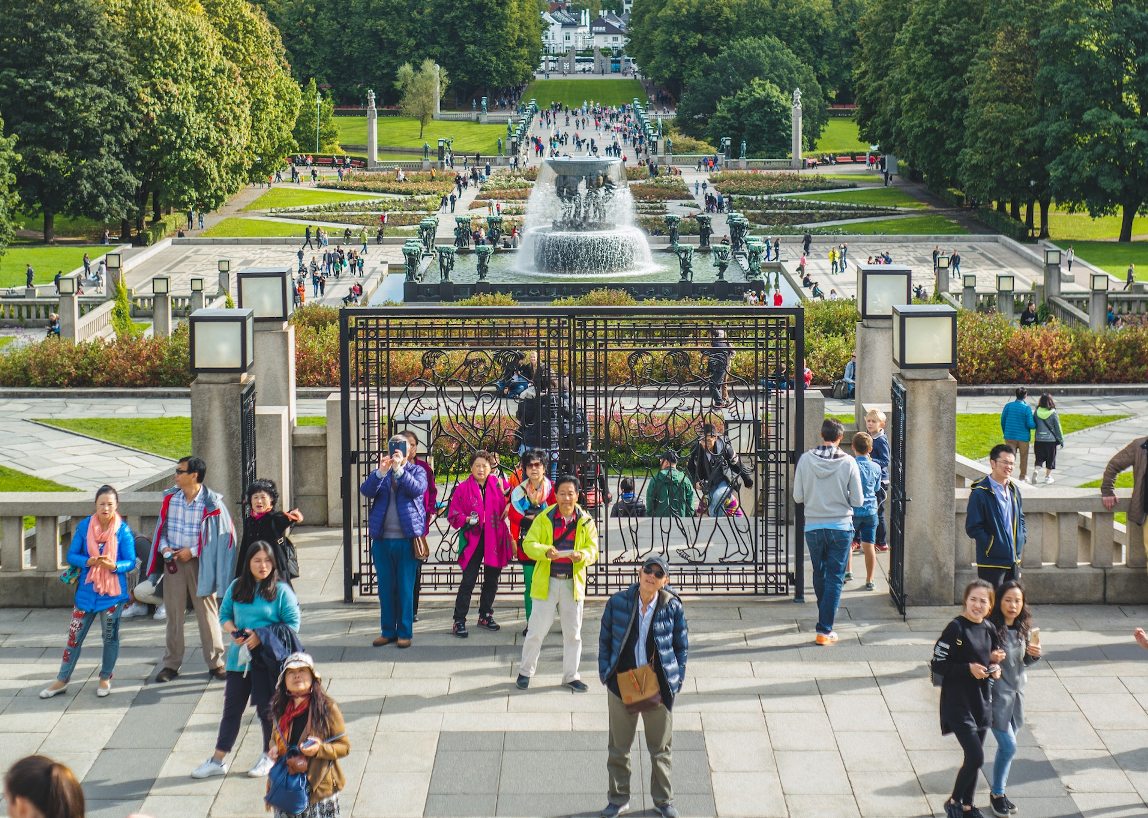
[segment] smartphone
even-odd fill
[[[1040,640],[1040,628],[1035,627],[1030,630],[1029,635],[1029,640],[1030,644],[1039,647],[1041,643]]]
[[[250,632],[245,629],[240,630],[233,631],[233,637],[243,639],[245,640],[250,637]]]
[[[396,451],[401,452],[406,457],[408,450],[408,445],[406,441],[395,441],[389,444],[388,453],[393,456]]]

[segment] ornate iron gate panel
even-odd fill
[[[431,453],[440,504],[448,502],[456,485],[468,476],[470,456],[481,448],[499,453],[504,475],[516,469],[520,442],[548,453],[552,474],[575,473],[584,483],[581,501],[599,525],[601,553],[589,576],[589,592],[605,595],[631,583],[644,556],[659,552],[672,561],[675,587],[689,593],[787,594],[791,588],[792,545],[801,532],[786,518],[795,441],[802,441],[802,393],[787,388],[804,357],[800,310],[710,307],[670,308],[421,308],[347,309],[341,312],[345,598],[376,593],[367,526],[368,502],[357,489],[377,463],[391,433],[409,428],[420,438],[419,452]],[[658,499],[659,453],[674,449],[685,471],[707,423],[736,450],[740,473],[730,491],[715,489],[717,515],[623,516],[619,504],[624,479],[639,499]],[[431,558],[423,569],[423,592],[453,592],[461,578],[456,559],[457,534],[447,525],[445,511],[434,519],[429,537]],[[532,365],[534,382],[518,401],[497,395],[497,384],[519,359]],[[521,588],[521,572],[515,564],[503,573],[502,588]],[[729,349],[715,339],[715,328],[724,332]]]
[[[241,393],[240,407],[241,451],[241,499],[246,496],[247,487],[257,478],[256,447],[256,421],[255,417],[256,401],[256,393],[255,384],[251,383]]]
[[[905,461],[906,441],[907,396],[904,384],[898,376],[893,377],[891,391],[891,401],[892,405],[890,435],[891,447],[889,473],[890,477],[889,534],[890,555],[889,584],[891,597],[899,612],[905,616],[907,599],[904,587],[905,514],[908,501]]]

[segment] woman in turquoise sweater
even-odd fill
[[[222,761],[233,748],[238,735],[243,714],[249,700],[255,705],[262,726],[264,752],[247,774],[251,777],[267,776],[274,762],[265,754],[271,738],[270,706],[273,684],[265,674],[251,668],[251,652],[260,649],[261,642],[255,630],[283,623],[298,633],[301,617],[298,601],[290,586],[279,580],[273,547],[264,540],[251,544],[247,553],[248,561],[242,574],[229,585],[220,607],[220,618],[223,630],[232,640],[226,655],[226,682],[223,711],[214,754],[192,772],[192,778],[205,778],[225,774],[229,766]]]
[[[135,541],[129,527],[118,514],[118,494],[112,486],[104,485],[98,489],[95,500],[95,514],[81,521],[76,527],[67,556],[67,563],[78,571],[74,605],[67,642],[57,680],[38,694],[45,700],[64,692],[76,667],[86,635],[96,618],[100,617],[103,640],[103,652],[96,696],[103,697],[109,695],[113,673],[119,650],[119,624],[124,605],[128,600],[127,574],[136,566]]]

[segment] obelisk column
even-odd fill
[[[793,98],[791,122],[792,126],[791,157],[791,168],[799,171],[802,167],[802,120],[801,91],[798,87],[793,93]]]
[[[367,113],[367,159],[369,168],[374,168],[378,166],[377,126],[377,116],[376,99],[373,90],[367,90],[367,97],[368,102]]]

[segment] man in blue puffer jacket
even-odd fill
[[[965,533],[975,542],[975,555],[979,578],[991,582],[997,590],[1007,580],[1020,578],[1022,553],[1026,539],[1026,529],[1020,491],[1010,477],[1015,464],[1015,453],[1010,445],[999,444],[990,451],[991,473],[971,484],[966,515]]]
[[[1015,399],[1007,404],[1002,411],[1000,420],[1004,442],[1014,449],[1020,470],[1019,480],[1022,482],[1026,479],[1030,441],[1035,425],[1035,420],[1032,409],[1026,404],[1027,388],[1020,387],[1015,390]]]
[[[636,584],[613,595],[606,604],[602,619],[598,652],[600,681],[608,687],[609,741],[608,749],[609,803],[600,814],[605,818],[613,818],[628,809],[630,793],[630,753],[640,713],[651,758],[651,792],[657,813],[664,818],[676,818],[679,814],[674,806],[671,782],[672,712],[673,702],[683,684],[688,650],[688,634],[683,606],[677,594],[668,588],[669,564],[661,555],[652,555],[645,560]],[[617,676],[651,664],[658,683],[660,702],[628,707],[621,699]]]

